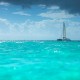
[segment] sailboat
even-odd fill
[[[66,37],[66,29],[64,21],[63,23],[63,35],[62,39],[57,39],[57,41],[72,41],[70,39]]]

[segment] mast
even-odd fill
[[[63,23],[63,40],[67,39],[66,38],[66,29],[64,21]]]
[[[62,36],[63,34],[62,39],[57,39],[57,41],[72,41],[70,39],[66,37],[66,27],[64,21],[63,24],[63,32]]]

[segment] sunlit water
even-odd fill
[[[1,41],[0,44],[0,80],[80,80],[80,42],[78,41],[65,42],[51,41]]]

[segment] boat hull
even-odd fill
[[[57,39],[57,41],[71,41],[71,40],[67,38],[68,39]]]

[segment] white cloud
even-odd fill
[[[44,8],[46,8],[46,5],[44,5],[40,4],[39,7]]]
[[[46,19],[48,20],[36,21],[26,20],[25,22],[21,23],[12,23],[8,20],[6,19],[0,18],[0,39],[28,39],[26,40],[31,39],[44,39],[42,40],[47,39],[56,39],[61,37],[62,33],[62,26],[63,26],[62,24],[63,20],[59,19],[61,20],[53,19],[55,20]],[[80,28],[80,23],[78,22],[74,22],[67,20],[69,21],[65,20],[66,25],[67,29],[67,37],[71,38],[72,39],[80,39],[79,34],[80,36],[80,30],[79,32]]]
[[[0,32],[3,33],[7,33],[11,31],[13,26],[15,25],[12,25],[12,23],[10,23],[7,19],[1,18],[0,19]]]
[[[50,10],[54,10],[61,9],[57,6],[52,6],[50,7],[46,8]]]
[[[1,18],[0,19],[0,25],[3,24],[7,25],[8,26],[12,25],[11,24],[7,19]]]
[[[74,15],[66,13],[65,11],[55,12],[51,10],[40,14],[39,15],[39,16],[48,18],[53,19],[59,19],[70,18],[74,17]]]
[[[11,13],[14,14],[25,16],[32,16],[30,14],[20,11],[16,12]]]
[[[0,2],[0,6],[9,6],[10,4],[6,2]]]

